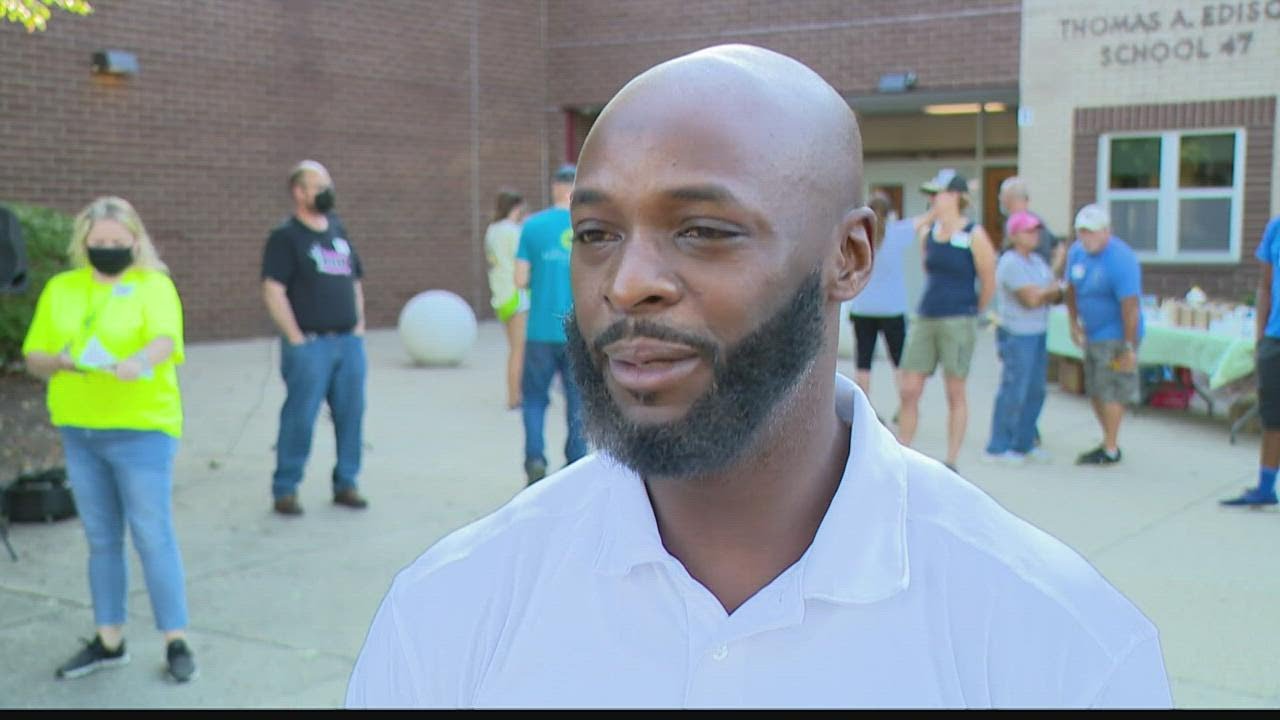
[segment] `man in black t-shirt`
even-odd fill
[[[296,494],[311,447],[313,429],[321,403],[327,401],[335,428],[337,459],[332,475],[333,503],[352,508],[365,508],[368,502],[358,493],[356,478],[360,468],[366,368],[361,262],[340,220],[329,212],[334,204],[333,184],[326,169],[316,161],[303,161],[290,174],[289,187],[294,203],[294,214],[271,232],[265,247],[262,269],[264,303],[282,336],[281,372],[286,385],[286,399],[281,410],[272,488],[275,511],[285,516],[303,513]]]

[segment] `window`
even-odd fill
[[[1098,197],[1111,213],[1113,234],[1129,243],[1144,261],[1193,262],[1237,262],[1240,258],[1244,148],[1244,130],[1228,129],[1102,135],[1099,145]]]

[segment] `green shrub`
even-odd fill
[[[3,204],[18,217],[24,238],[29,282],[26,291],[16,294],[0,294],[0,369],[11,367],[22,359],[21,347],[34,312],[37,300],[49,278],[70,267],[66,252],[73,230],[73,217],[60,211],[43,207],[4,202]]]

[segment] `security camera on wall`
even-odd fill
[[[96,74],[119,76],[134,76],[138,74],[139,66],[136,54],[120,50],[104,50],[93,53],[92,62],[93,70]]]
[[[898,93],[905,92],[915,87],[918,78],[914,72],[900,72],[898,73],[889,73],[880,76],[877,88],[878,91],[884,93]]]

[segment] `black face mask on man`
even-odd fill
[[[316,194],[312,202],[313,207],[317,212],[326,213],[334,207],[335,203],[335,196],[332,187],[327,187]]]
[[[133,261],[133,249],[129,247],[88,247],[87,252],[88,260],[91,266],[103,275],[110,276],[118,275],[130,266]]]

